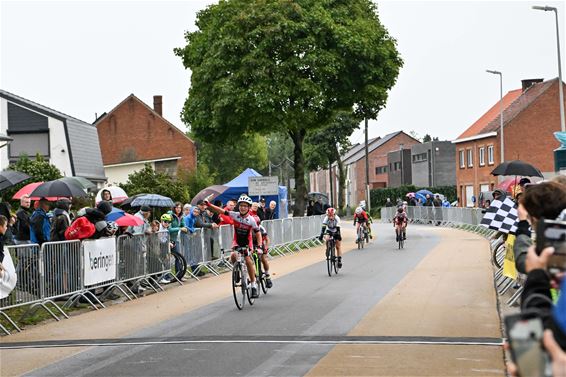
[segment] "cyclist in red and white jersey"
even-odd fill
[[[237,247],[247,247],[248,251],[244,255],[249,277],[251,282],[252,298],[259,298],[257,287],[257,283],[255,277],[255,272],[254,263],[250,256],[253,249],[253,243],[252,238],[254,234],[258,245],[262,245],[262,238],[259,226],[256,221],[249,212],[252,202],[251,198],[246,195],[241,195],[238,201],[238,211],[228,211],[221,208],[210,203],[211,196],[203,200],[209,209],[217,213],[229,216],[234,222],[234,237],[232,246],[234,250]],[[237,258],[235,251],[232,251],[230,258],[232,263],[235,263]]]
[[[354,224],[356,227],[356,234],[358,234],[359,226],[364,226],[367,230],[369,220],[368,216],[364,209],[360,206],[356,208],[354,216]],[[356,240],[357,244],[358,240]]]

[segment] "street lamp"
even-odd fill
[[[500,157],[501,160],[500,163],[504,163],[504,141],[503,120],[503,97],[502,92],[503,94],[502,83],[502,73],[498,71],[490,70],[486,70],[486,72],[500,76],[500,150],[501,148]]]
[[[556,26],[557,46],[558,63],[559,85],[560,114],[561,120],[561,131],[566,132],[565,118],[564,109],[564,100],[562,84],[561,65],[560,46],[559,37],[559,33],[558,12],[556,7],[544,6],[532,6],[532,9],[546,11],[554,11],[555,15]]]

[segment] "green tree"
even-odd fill
[[[307,170],[329,169],[335,161],[338,169],[338,208],[342,211],[345,206],[346,174],[344,166],[340,157],[351,147],[349,137],[359,126],[360,120],[353,112],[339,112],[331,123],[322,128],[310,131],[305,140],[305,158]]]
[[[422,140],[423,144],[424,143],[428,142],[432,140],[432,138],[429,134],[425,134],[425,135]]]
[[[200,160],[197,163],[197,168],[192,171],[179,171],[179,180],[186,185],[189,191],[193,197],[197,194],[203,189],[207,187],[215,184],[216,180],[215,176],[210,172],[210,170],[206,164]]]
[[[189,201],[189,192],[187,187],[184,183],[177,180],[166,174],[156,172],[150,164],[146,163],[143,169],[128,175],[128,181],[119,185],[120,187],[126,191],[129,196],[135,195],[141,193],[154,193],[169,197],[173,200],[185,203]]]
[[[20,156],[17,162],[9,165],[7,169],[23,172],[30,176],[31,178],[2,192],[2,195],[4,199],[11,198],[19,189],[32,182],[49,181],[61,178],[62,174],[58,168],[47,161],[42,156],[38,154],[34,160],[25,155]]]
[[[253,168],[256,170],[264,169],[267,165],[268,160],[267,155],[267,145],[265,137],[258,134],[245,135],[233,138],[220,139],[212,143],[204,141],[199,142],[198,156],[200,161],[208,167],[209,173],[213,175],[217,184],[228,182],[247,168]],[[199,140],[198,136],[194,137]]]
[[[266,134],[275,130],[287,133],[294,143],[294,169],[297,194],[294,215],[300,215],[304,212],[306,195],[303,144],[307,131],[329,124],[337,110],[355,108],[358,115],[374,119],[386,102],[388,91],[394,84],[402,63],[396,48],[396,43],[379,21],[376,6],[369,0],[338,1],[334,0],[227,0],[208,7],[198,14],[195,32],[186,32],[186,46],[175,50],[176,54],[182,58],[184,66],[191,70],[191,85],[182,115],[184,121],[196,135],[208,140],[228,140],[250,132]]]

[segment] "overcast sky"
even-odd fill
[[[190,84],[190,74],[183,67],[180,59],[173,54],[173,48],[184,46],[184,31],[193,30],[197,12],[214,1],[0,1],[0,88],[86,121],[93,122],[96,116],[109,111],[132,92],[151,107],[154,94],[163,95],[163,114],[171,122],[184,130],[180,115]],[[545,1],[466,2],[460,1],[427,2],[384,1],[378,3],[380,19],[398,43],[398,47],[405,62],[396,85],[391,91],[387,106],[375,121],[370,122],[370,137],[379,136],[401,129],[407,132],[414,131],[421,136],[427,133],[445,139],[454,139],[499,99],[499,78],[484,71],[490,69],[503,71],[503,92],[519,88],[521,79],[530,78],[550,79],[558,76],[554,13],[531,10],[531,5],[552,5],[559,9],[561,48],[565,45],[564,26],[565,2]],[[357,131],[351,138],[353,142],[363,141],[363,132]],[[562,63],[564,72],[564,49]]]

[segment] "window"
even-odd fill
[[[379,166],[381,167],[376,167],[375,172],[376,170],[376,174],[382,174],[387,173],[387,166]]]
[[[14,139],[9,145],[9,156],[11,160],[17,160],[23,153],[33,159],[38,154],[46,157],[50,157],[49,148],[49,132],[44,132],[40,133],[26,133],[10,134],[8,135]]]
[[[485,147],[481,147],[480,149],[479,147],[479,164],[480,166],[484,166],[485,164]]]
[[[155,169],[156,173],[163,173],[168,175],[172,177],[175,177],[177,172],[177,160],[168,160],[166,161],[156,161],[155,164]]]
[[[491,145],[487,147],[488,155],[488,163],[489,165],[493,165],[494,163],[494,149],[493,145]]]
[[[460,150],[459,153],[459,158],[460,168],[465,168],[464,151],[465,150]]]
[[[401,168],[401,163],[399,162],[394,162],[394,165],[393,170],[396,171],[400,170]]]
[[[467,152],[468,167],[473,167],[473,151],[472,149],[468,149]]]
[[[412,156],[412,161],[415,162],[420,162],[427,161],[427,154],[426,152],[424,153],[416,154]]]

